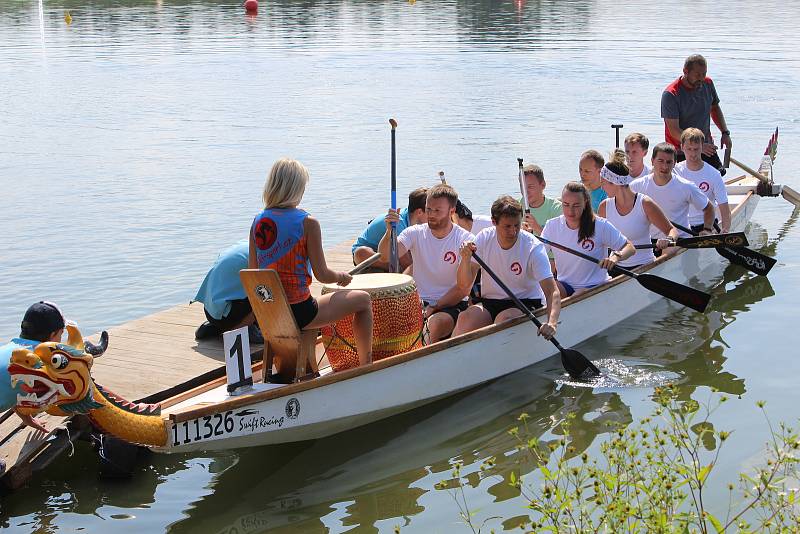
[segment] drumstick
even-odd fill
[[[368,268],[381,258],[381,253],[376,253],[362,262],[357,265],[352,269],[347,274],[354,275],[359,274]]]

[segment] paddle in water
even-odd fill
[[[730,262],[743,267],[756,274],[766,276],[777,261],[775,259],[742,246],[719,246],[714,248],[719,254],[729,260]],[[697,236],[698,233],[671,220],[672,225],[676,228],[684,232]],[[715,237],[714,234],[702,237],[710,238]],[[727,235],[725,234],[716,234],[719,235]]]
[[[691,249],[706,248],[715,248],[723,246],[746,246],[749,244],[745,235],[742,231],[737,233],[716,234],[686,238],[678,238],[672,246]],[[635,249],[645,249],[656,248],[655,243],[635,245]]]
[[[710,295],[704,292],[652,274],[638,274],[616,265],[616,271],[635,279],[641,286],[674,301],[700,312],[704,312],[710,300]],[[541,241],[549,245],[597,264],[601,263],[598,259],[542,237],[537,237]]]
[[[397,123],[395,119],[390,118],[389,122],[391,126],[391,206],[392,210],[396,210],[397,206],[396,197],[396,157],[395,134]],[[395,273],[399,272],[399,262],[397,238],[397,225],[393,222],[391,225],[390,246],[389,271]]]
[[[553,336],[550,340],[560,352],[562,364],[565,369],[573,379],[586,380],[600,375],[599,370],[582,354],[576,350],[572,349],[565,349]],[[542,324],[525,304],[516,297],[513,293],[484,262],[474,251],[472,256],[486,274],[488,274],[503,290],[515,304],[517,308],[531,320],[535,324],[537,328],[541,328]]]

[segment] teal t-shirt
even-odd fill
[[[11,356],[13,351],[20,348],[34,348],[41,342],[19,338],[14,338],[8,343],[0,347],[0,412],[4,411],[16,405],[17,394],[22,392],[20,383],[16,388],[11,388],[11,382],[10,375],[8,371]]]
[[[381,239],[386,231],[385,222],[385,214],[373,219],[352,246],[351,251],[353,254],[357,248],[361,246],[366,246],[376,251]],[[409,226],[408,212],[408,208],[404,208],[399,212],[400,220],[397,224],[397,235],[399,235],[403,230]]]
[[[232,301],[245,299],[247,297],[239,276],[239,271],[248,267],[249,251],[249,241],[244,239],[221,253],[215,263],[207,274],[193,300],[204,304],[206,310],[214,318],[221,319],[227,315],[230,311]]]
[[[607,198],[607,194],[602,187],[598,187],[598,188],[590,192],[591,203],[593,211],[596,213],[598,209],[600,204],[603,200]]]
[[[545,197],[544,201],[541,206],[535,208],[529,207],[530,212],[542,228],[543,228],[547,221],[553,218],[559,217],[563,212],[561,200],[552,198]]]

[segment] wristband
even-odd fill
[[[721,131],[721,135],[724,136],[730,136],[730,131],[728,130],[723,130],[725,131]]]

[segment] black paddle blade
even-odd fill
[[[655,275],[645,274],[640,274],[635,278],[642,286],[669,299],[684,305],[700,312],[704,312],[711,298],[709,294]]]
[[[587,380],[600,375],[600,373],[596,366],[577,350],[571,349],[565,349],[561,348],[561,363],[572,379],[583,380]]]
[[[716,249],[719,254],[729,260],[730,262],[743,267],[758,275],[766,276],[776,263],[775,259],[750,249],[739,247],[725,247]]]
[[[715,248],[724,246],[737,247],[747,247],[749,243],[744,232],[735,232],[737,233],[715,234],[704,236],[684,238],[679,238],[676,243],[679,247],[692,249],[701,248]]]

